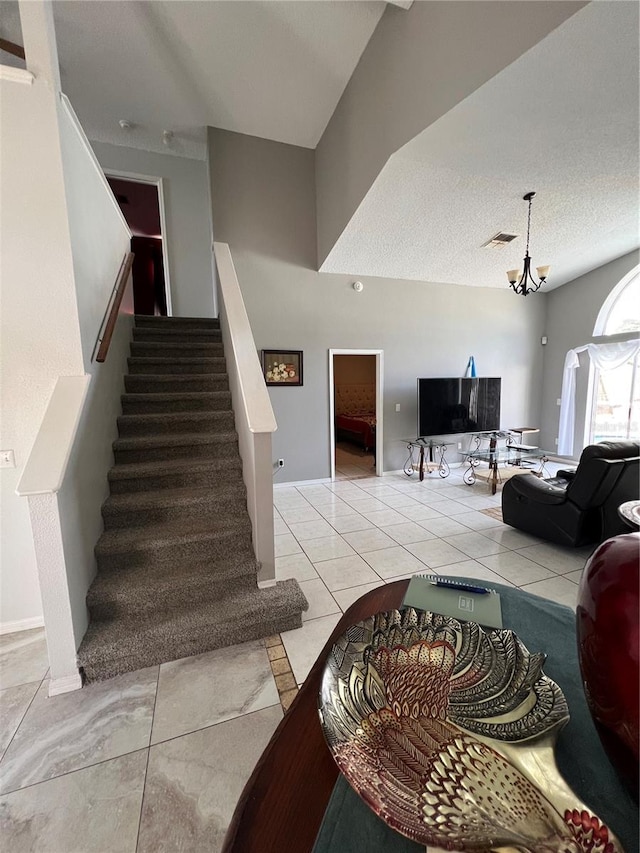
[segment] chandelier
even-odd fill
[[[509,282],[515,293],[525,296],[536,291],[540,288],[541,284],[545,282],[550,269],[549,265],[536,267],[536,271],[540,280],[536,282],[531,273],[531,259],[529,253],[529,244],[532,201],[536,192],[529,192],[523,196],[523,200],[528,201],[528,215],[526,249],[523,270],[516,269],[508,271],[507,275]]]

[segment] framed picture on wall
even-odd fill
[[[262,365],[263,373],[267,386],[303,386],[303,351],[262,350]]]

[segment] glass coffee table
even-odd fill
[[[508,470],[506,466],[513,466],[518,471],[509,471],[510,475],[530,471],[537,476],[542,476],[545,469],[545,464],[548,460],[548,453],[538,448],[533,448],[510,444],[510,445],[491,448],[486,448],[468,452],[466,456],[468,467],[463,476],[463,481],[468,485],[473,485],[477,480],[476,469],[481,463],[488,463],[489,469],[488,481],[492,494],[496,493],[498,483],[502,482],[501,471]]]

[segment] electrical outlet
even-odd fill
[[[278,461],[277,466],[278,464],[278,468],[283,468],[285,464],[285,462],[283,458],[279,458]]]
[[[462,450],[462,442],[458,442],[457,444],[457,448],[458,450]]]
[[[15,468],[15,458],[13,450],[2,450],[0,453],[0,468]]]
[[[558,446],[558,438],[555,438],[554,442],[555,446]]]
[[[557,406],[561,406],[561,398],[557,398],[556,403]]]
[[[395,406],[395,410],[396,412],[400,412],[401,411],[401,407],[400,403],[396,403]]]

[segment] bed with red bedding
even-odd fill
[[[348,385],[335,386],[335,420],[336,436],[338,440],[347,440],[357,444],[367,450],[375,449],[376,433],[376,394],[374,385],[365,385],[352,384]]]
[[[376,416],[375,413],[357,413],[353,415],[340,415],[336,416],[336,429],[338,440],[346,440],[353,441],[361,446],[366,450],[374,449],[375,445]]]

